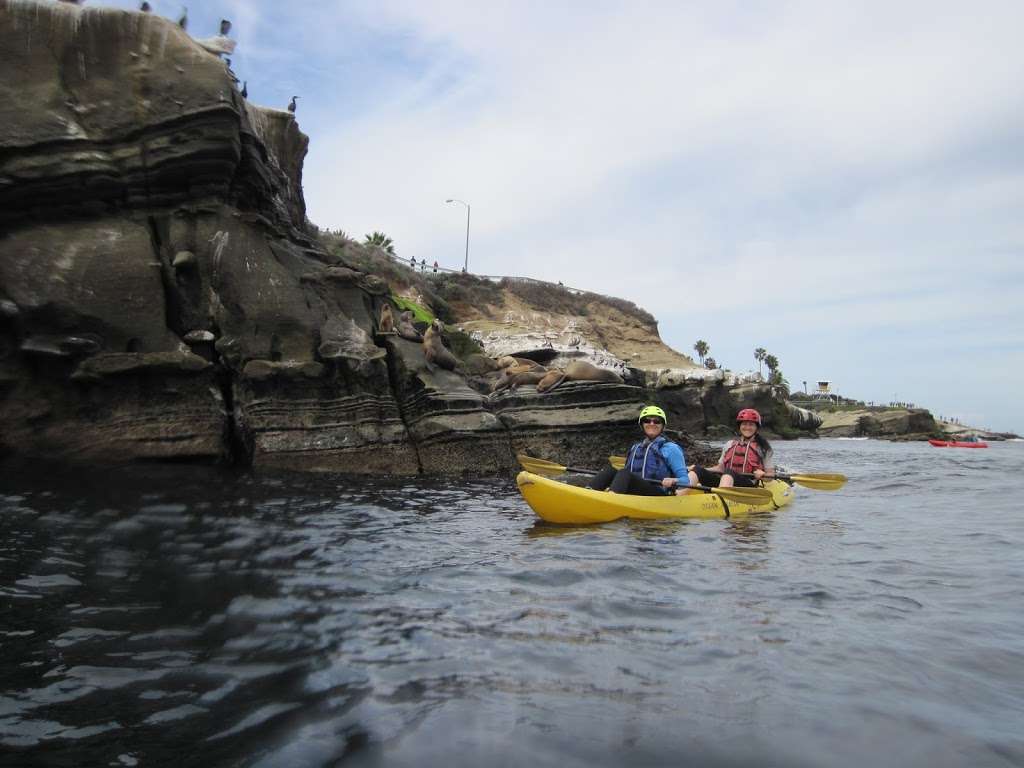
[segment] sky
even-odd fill
[[[215,34],[220,17],[231,19],[238,46],[231,64],[256,104],[282,108],[297,94],[299,127],[311,138],[303,175],[309,220],[359,239],[377,229],[393,238],[398,254],[460,268],[465,256],[466,208],[444,201],[454,197],[471,204],[468,268],[478,274],[527,276],[631,300],[656,315],[663,341],[686,354],[702,338],[719,364],[738,372],[755,369],[754,348],[774,353],[794,392],[825,378],[844,396],[878,402],[909,401],[975,426],[1024,433],[1024,410],[1017,402],[1024,370],[1024,328],[1018,305],[1024,281],[1024,2],[802,1],[641,2],[490,0],[484,2],[211,0],[191,9],[189,31],[198,38]],[[181,4],[151,0],[156,13],[177,18]],[[138,7],[132,2],[87,0],[88,6]]]

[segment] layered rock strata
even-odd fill
[[[514,452],[525,450],[578,463],[633,434],[642,387],[577,383],[550,397],[488,399],[455,373],[428,368],[420,344],[374,333],[388,285],[327,254],[307,237],[300,173],[308,142],[288,112],[257,107],[243,100],[224,61],[202,48],[175,24],[151,14],[24,0],[0,0],[0,293],[0,453],[96,461],[152,459],[232,460],[264,466],[374,473],[501,471],[515,468]]]

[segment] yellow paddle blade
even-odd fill
[[[608,460],[611,466],[616,469],[622,469],[625,464],[625,457],[617,456],[609,456]]]
[[[839,490],[847,481],[846,475],[831,473],[823,473],[821,474],[805,474],[779,475],[780,478],[790,480],[797,484],[814,490],[829,491]]]
[[[520,464],[526,471],[541,475],[556,475],[565,473],[569,469],[565,466],[541,459],[535,458],[519,452],[516,457]]]

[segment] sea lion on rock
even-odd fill
[[[506,356],[498,359],[498,366],[503,368],[507,375],[515,375],[519,373],[532,372],[547,372],[549,369],[535,361],[524,358],[519,358]]]
[[[422,341],[422,336],[416,329],[414,325],[414,313],[410,310],[406,310],[401,312],[396,323],[396,330],[398,335],[402,338],[412,341],[418,342]]]
[[[552,370],[537,385],[538,393],[549,392],[567,380],[574,381],[589,381],[623,383],[623,377],[611,370],[599,367],[591,363],[581,360],[574,360],[568,364],[564,370]]]
[[[506,376],[494,384],[491,389],[492,396],[506,389],[513,393],[521,384],[537,384],[552,372],[546,371],[529,371]]]
[[[423,337],[423,348],[428,367],[435,365],[448,370],[454,371],[458,364],[458,359],[444,346],[441,334],[443,330],[443,325],[441,321],[435,319],[427,329]]]
[[[395,324],[393,314],[389,303],[385,302],[381,307],[379,319],[378,330],[379,334],[395,334]]]
[[[516,372],[521,372],[531,370],[547,370],[544,366],[530,359],[506,355],[498,358],[497,363],[499,367],[505,369],[516,368]]]

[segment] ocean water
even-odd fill
[[[774,514],[736,521],[628,522],[569,528],[542,525],[518,496],[512,478],[465,481],[373,481],[318,475],[240,474],[214,468],[148,466],[91,472],[28,468],[0,479],[0,765],[188,766],[661,765],[784,766],[1021,766],[1024,756],[1024,443],[997,443],[987,450],[934,449],[925,444],[818,440],[776,444],[777,459],[792,470],[845,472],[851,481],[837,494],[801,489],[794,504]]]

